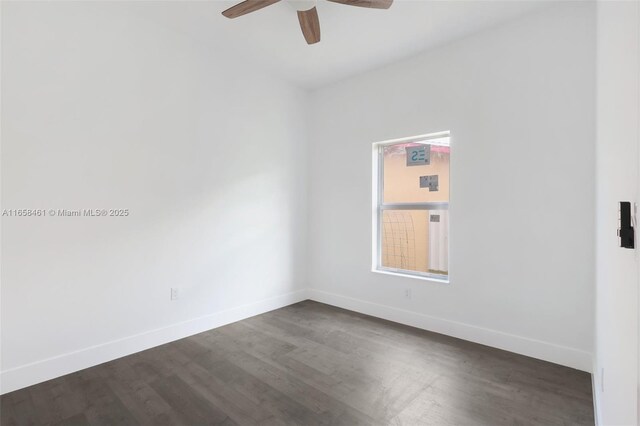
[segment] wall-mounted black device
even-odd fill
[[[620,246],[623,248],[627,248],[632,249],[635,247],[634,234],[634,229],[632,225],[631,218],[631,202],[620,202],[620,226],[618,230],[618,235],[620,239]]]

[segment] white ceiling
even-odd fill
[[[389,10],[378,10],[347,6],[319,0],[317,5],[321,28],[322,42],[308,46],[302,36],[295,10],[286,0],[250,14],[233,19],[222,17],[221,12],[239,1],[198,1],[140,2],[144,16],[189,34],[212,46],[212,53],[221,49],[244,58],[245,62],[262,68],[306,88],[314,88],[394,61],[465,36],[553,4],[549,1],[484,1],[480,0],[456,1],[396,0]]]

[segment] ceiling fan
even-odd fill
[[[305,39],[308,44],[314,44],[320,41],[320,31],[319,20],[316,7],[315,8],[316,0],[288,0],[297,10],[298,19]],[[246,0],[222,12],[225,17],[232,19],[250,13],[279,2],[281,0]],[[394,0],[327,0],[336,3],[367,8],[388,9],[392,4]]]

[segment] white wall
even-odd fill
[[[597,75],[597,146],[596,281],[596,338],[595,393],[600,425],[636,425],[638,421],[637,405],[638,365],[638,250],[620,249],[616,231],[618,224],[618,201],[638,202],[638,172],[640,135],[638,124],[640,113],[639,107],[640,49],[640,5],[636,2],[598,2]]]
[[[595,9],[594,4],[568,2],[404,61],[313,92],[309,171],[309,281],[316,299],[590,371],[593,336],[594,235]],[[373,142],[445,130],[452,131],[451,200],[451,281],[448,285],[370,272],[371,234],[371,146]],[[404,299],[404,288],[412,288],[412,299]]]
[[[2,392],[7,391],[298,300],[303,285],[306,213],[304,164],[299,159],[305,157],[305,93],[252,69],[228,52],[213,49],[140,18],[149,2],[2,2],[2,209],[57,209],[128,208],[131,213],[127,218],[52,217],[2,218]],[[170,287],[180,287],[180,300],[170,301]]]

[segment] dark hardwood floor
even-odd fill
[[[4,395],[0,399],[1,425],[211,425],[295,424],[300,425],[338,424],[350,425],[593,425],[591,382],[587,373],[309,301],[274,311]]]

